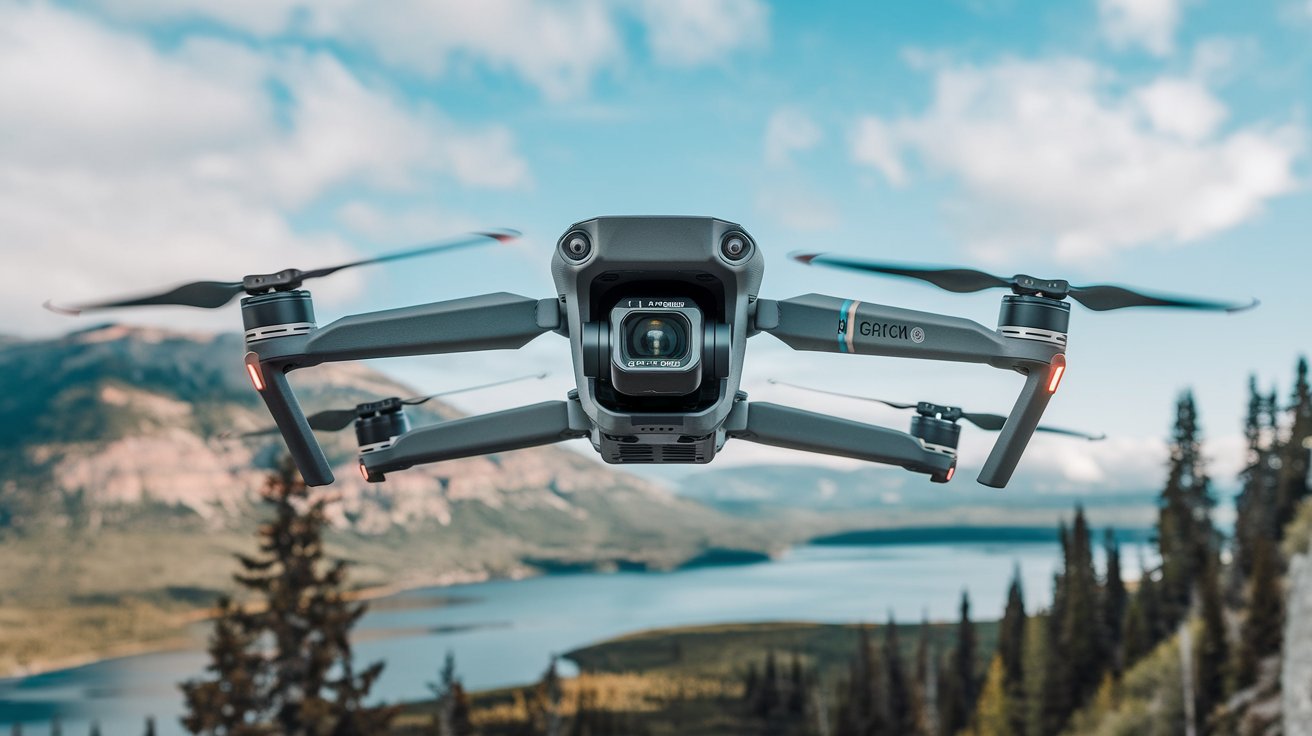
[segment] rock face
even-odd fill
[[[166,509],[173,520],[181,515],[209,528],[231,528],[249,521],[262,484],[283,447],[278,434],[252,440],[224,439],[221,434],[268,426],[270,418],[241,371],[242,342],[238,335],[212,335],[107,325],[49,340],[0,342],[0,538],[50,526],[95,529],[128,517],[139,522],[150,509]],[[339,480],[325,491],[342,498],[333,508],[336,527],[357,536],[378,536],[425,528],[448,528],[465,540],[503,539],[536,556],[551,548],[563,556],[586,557],[603,549],[635,552],[668,544],[693,554],[732,525],[725,517],[646,482],[562,448],[542,448],[444,463],[392,474],[384,484],[366,484],[355,471],[353,432],[319,434]],[[363,365],[325,365],[291,376],[307,413],[389,396],[421,394]],[[416,424],[454,417],[454,409],[433,401],[412,414]]]
[[[1287,684],[1281,691],[1284,732],[1287,736],[1312,736],[1312,691],[1307,685],[1312,679],[1312,559],[1306,554],[1299,554],[1290,559],[1288,575],[1289,585],[1281,676],[1280,681]]]

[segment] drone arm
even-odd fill
[[[385,473],[405,469],[416,465],[551,444],[587,435],[591,426],[577,402],[550,401],[493,413],[448,421],[415,429],[400,436],[390,447],[365,454],[361,458],[362,469],[369,481],[381,481]]]
[[[1009,481],[1064,371],[1064,346],[1049,342],[1009,337],[966,319],[814,294],[809,294],[782,301],[759,300],[757,308],[755,329],[771,333],[793,349],[978,363],[1014,370],[1026,375],[1026,382],[977,479],[984,485],[1001,488]]]
[[[817,294],[808,294],[781,301],[761,300],[757,301],[755,329],[772,335],[796,350],[861,354],[987,364],[1003,368],[1015,368],[1027,362],[1047,363],[1060,348],[1049,343],[1004,337],[996,331],[967,319]]]
[[[559,305],[553,300],[538,300],[507,293],[498,293],[346,317],[310,332],[262,339],[248,343],[246,367],[255,386],[265,402],[308,486],[332,484],[333,475],[284,374],[292,370],[327,362],[416,355],[519,348],[543,333],[560,328]]]
[[[767,445],[899,466],[912,471],[931,475],[936,481],[945,482],[955,464],[955,457],[928,449],[919,439],[898,431],[845,419],[765,402],[745,402],[736,405],[726,424],[727,436]]]
[[[560,325],[560,310],[556,300],[539,300],[508,293],[496,293],[345,317],[303,335],[261,341],[250,348],[259,353],[262,362],[280,364],[289,369],[339,361],[519,348],[543,333],[558,329]]]

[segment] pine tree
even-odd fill
[[[1202,631],[1196,643],[1194,656],[1196,680],[1194,688],[1199,731],[1202,732],[1211,711],[1223,701],[1226,695],[1225,670],[1228,660],[1228,648],[1220,583],[1220,560],[1214,553],[1205,570],[1199,585],[1199,608],[1202,621]]]
[[[1023,651],[1027,616],[1024,607],[1022,582],[1019,564],[1014,567],[1012,580],[1009,586],[1007,600],[1003,617],[999,625],[998,654],[1001,658],[1004,676],[1004,683],[1013,696],[1023,685],[1023,675],[1024,659]]]
[[[754,712],[758,717],[767,718],[779,709],[782,703],[780,687],[778,666],[774,650],[767,651],[762,679],[759,683],[757,697],[754,704]]]
[[[147,717],[145,723],[145,736],[156,736],[156,732],[155,719],[152,717]]]
[[[472,707],[467,694],[461,682],[457,679],[452,686],[451,736],[472,736],[475,732],[472,720]]]
[[[1252,546],[1257,538],[1274,532],[1275,510],[1272,505],[1275,500],[1266,496],[1270,466],[1268,461],[1269,449],[1264,433],[1264,417],[1267,413],[1266,399],[1258,393],[1256,377],[1250,375],[1248,407],[1244,425],[1244,434],[1247,448],[1245,464],[1240,474],[1241,488],[1235,500],[1236,516],[1234,535],[1234,580],[1240,589],[1252,569]]]
[[[1205,471],[1200,429],[1195,401],[1191,392],[1185,391],[1177,403],[1176,420],[1172,435],[1167,483],[1161,495],[1157,533],[1162,565],[1160,596],[1163,619],[1167,630],[1174,629],[1189,607],[1194,581],[1202,574],[1215,543],[1215,534],[1210,522],[1210,511],[1215,502],[1210,493],[1210,483]]]
[[[759,677],[756,664],[752,662],[748,664],[748,668],[744,677],[744,700],[748,703],[754,703],[757,697],[759,688]]]
[[[530,721],[535,733],[545,736],[560,736],[562,727],[562,705],[563,689],[557,666],[557,658],[552,656],[548,666],[540,680],[534,688],[528,706]]]
[[[243,571],[234,576],[240,585],[264,603],[262,608],[246,611],[228,601],[222,601],[210,646],[212,679],[192,680],[182,685],[188,709],[182,723],[195,734],[260,734],[272,729],[288,736],[326,732],[341,734],[376,734],[385,732],[396,711],[392,708],[367,707],[363,704],[382,669],[381,662],[356,673],[348,634],[366,608],[348,601],[345,589],[347,563],[325,561],[322,536],[326,523],[326,499],[313,500],[290,459],[282,462],[265,487],[264,498],[274,511],[274,519],[259,527],[259,556],[238,556]],[[264,638],[271,644],[268,652],[260,650]]]
[[[951,651],[944,691],[944,707],[941,719],[941,732],[954,734],[969,726],[978,694],[977,667],[976,663],[977,641],[974,625],[970,618],[970,605],[968,591],[963,591],[960,607],[960,617],[957,628],[957,640]]]
[[[915,659],[914,686],[917,729],[916,733],[926,736],[938,736],[938,702],[937,661],[931,637],[931,631],[927,612],[923,616],[919,627]]]
[[[1014,568],[1002,621],[999,626],[998,655],[1002,664],[1003,684],[1007,698],[1012,705],[1007,712],[1012,716],[1011,733],[1020,733],[1024,727],[1024,711],[1019,705],[1024,700],[1024,648],[1027,617],[1024,606],[1023,587],[1020,568],[1018,563]]]
[[[447,650],[437,682],[428,683],[428,688],[434,695],[436,706],[436,711],[434,719],[434,732],[440,736],[451,736],[454,730],[453,719],[456,689],[459,684],[459,680],[456,674],[454,655],[451,650]]]
[[[1272,539],[1258,540],[1254,548],[1253,570],[1250,576],[1246,615],[1242,625],[1239,648],[1236,654],[1235,686],[1242,688],[1252,684],[1257,680],[1259,662],[1264,658],[1279,653],[1283,634],[1283,603],[1279,577],[1278,551]]]
[[[1104,640],[1098,608],[1100,593],[1092,558],[1091,535],[1082,507],[1077,506],[1075,518],[1066,547],[1066,558],[1062,577],[1063,595],[1062,619],[1058,623],[1057,639],[1062,655],[1061,662],[1063,689],[1059,712],[1063,722],[1085,699],[1095,691],[1102,677],[1104,665]]]
[[[885,631],[883,651],[884,676],[888,714],[887,723],[888,732],[895,734],[912,734],[916,727],[911,693],[908,685],[895,623],[890,612]]]
[[[1115,676],[1119,678],[1124,666],[1122,645],[1128,606],[1128,595],[1122,575],[1120,550],[1113,530],[1109,528],[1105,531],[1104,544],[1106,563],[1106,572],[1103,585],[1101,602],[1102,614],[1101,630],[1104,638],[1102,644],[1102,658]]]
[[[1279,466],[1275,504],[1276,508],[1276,528],[1277,538],[1283,535],[1284,526],[1291,521],[1299,502],[1309,496],[1309,473],[1312,468],[1312,390],[1309,386],[1307,358],[1301,357],[1297,363],[1295,384],[1289,411],[1289,431],[1278,452]]]
[[[979,699],[976,711],[975,721],[977,725],[975,732],[976,736],[1012,736],[1017,733],[1015,726],[1017,718],[1015,703],[1010,693],[1006,680],[1006,667],[1000,654],[996,654],[991,661]]]
[[[1058,686],[1053,675],[1055,655],[1051,650],[1051,625],[1047,615],[1037,614],[1028,618],[1025,629],[1025,642],[1023,648],[1024,664],[1023,668],[1024,688],[1024,700],[1019,710],[1023,711],[1024,728],[1021,732],[1028,736],[1051,736],[1059,731],[1054,712],[1054,693]]]
[[[789,693],[787,705],[788,712],[793,715],[800,715],[804,712],[807,698],[807,685],[800,656],[795,650],[791,658],[789,682]]]

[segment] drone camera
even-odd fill
[[[611,349],[611,382],[616,391],[628,395],[687,395],[696,391],[702,382],[703,316],[701,309],[688,298],[631,298],[622,300],[611,310],[610,321]]]
[[[579,263],[587,259],[592,250],[591,240],[585,232],[574,230],[560,240],[560,249],[563,257],[572,262]]]
[[[751,242],[744,233],[736,231],[730,231],[723,236],[721,242],[721,253],[726,260],[736,263],[745,259],[751,254]]]

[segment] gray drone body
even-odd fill
[[[955,473],[960,411],[925,403],[905,432],[776,404],[748,401],[740,386],[747,339],[766,332],[796,350],[985,364],[1024,376],[1019,396],[1006,419],[991,415],[999,435],[977,479],[986,486],[1005,487],[1064,373],[1070,306],[1067,297],[1096,311],[1143,306],[1235,311],[1245,306],[1190,298],[1157,296],[1109,285],[1078,286],[1019,275],[1008,279],[970,269],[914,267],[819,254],[793,255],[800,262],[919,279],[956,293],[1006,287],[995,329],[961,318],[817,294],[776,301],[759,298],[765,261],[756,243],[741,226],[711,217],[598,217],[572,225],[556,244],[551,269],[556,298],[544,299],[496,293],[350,316],[319,326],[304,281],[349,268],[514,238],[513,232],[486,232],[331,267],[248,276],[239,281],[189,283],[159,294],[53,310],[65,313],[134,306],[173,305],[219,308],[241,293],[246,345],[245,368],[309,486],[333,483],[332,471],[312,431],[352,413],[322,412],[307,421],[287,379],[289,372],[326,362],[519,348],[548,331],[569,339],[577,388],[564,399],[412,428],[402,409],[428,399],[388,400],[356,407],[360,473],[371,482],[416,465],[587,438],[608,463],[707,463],[730,439],[894,465],[946,483]]]
[[[719,219],[696,217],[602,217],[574,224],[560,240],[552,261],[552,275],[565,317],[573,356],[578,402],[593,425],[590,441],[608,463],[709,463],[726,440],[724,427],[738,392],[751,312],[761,284],[765,260],[742,227]],[[654,351],[639,344],[653,323],[673,337]]]

